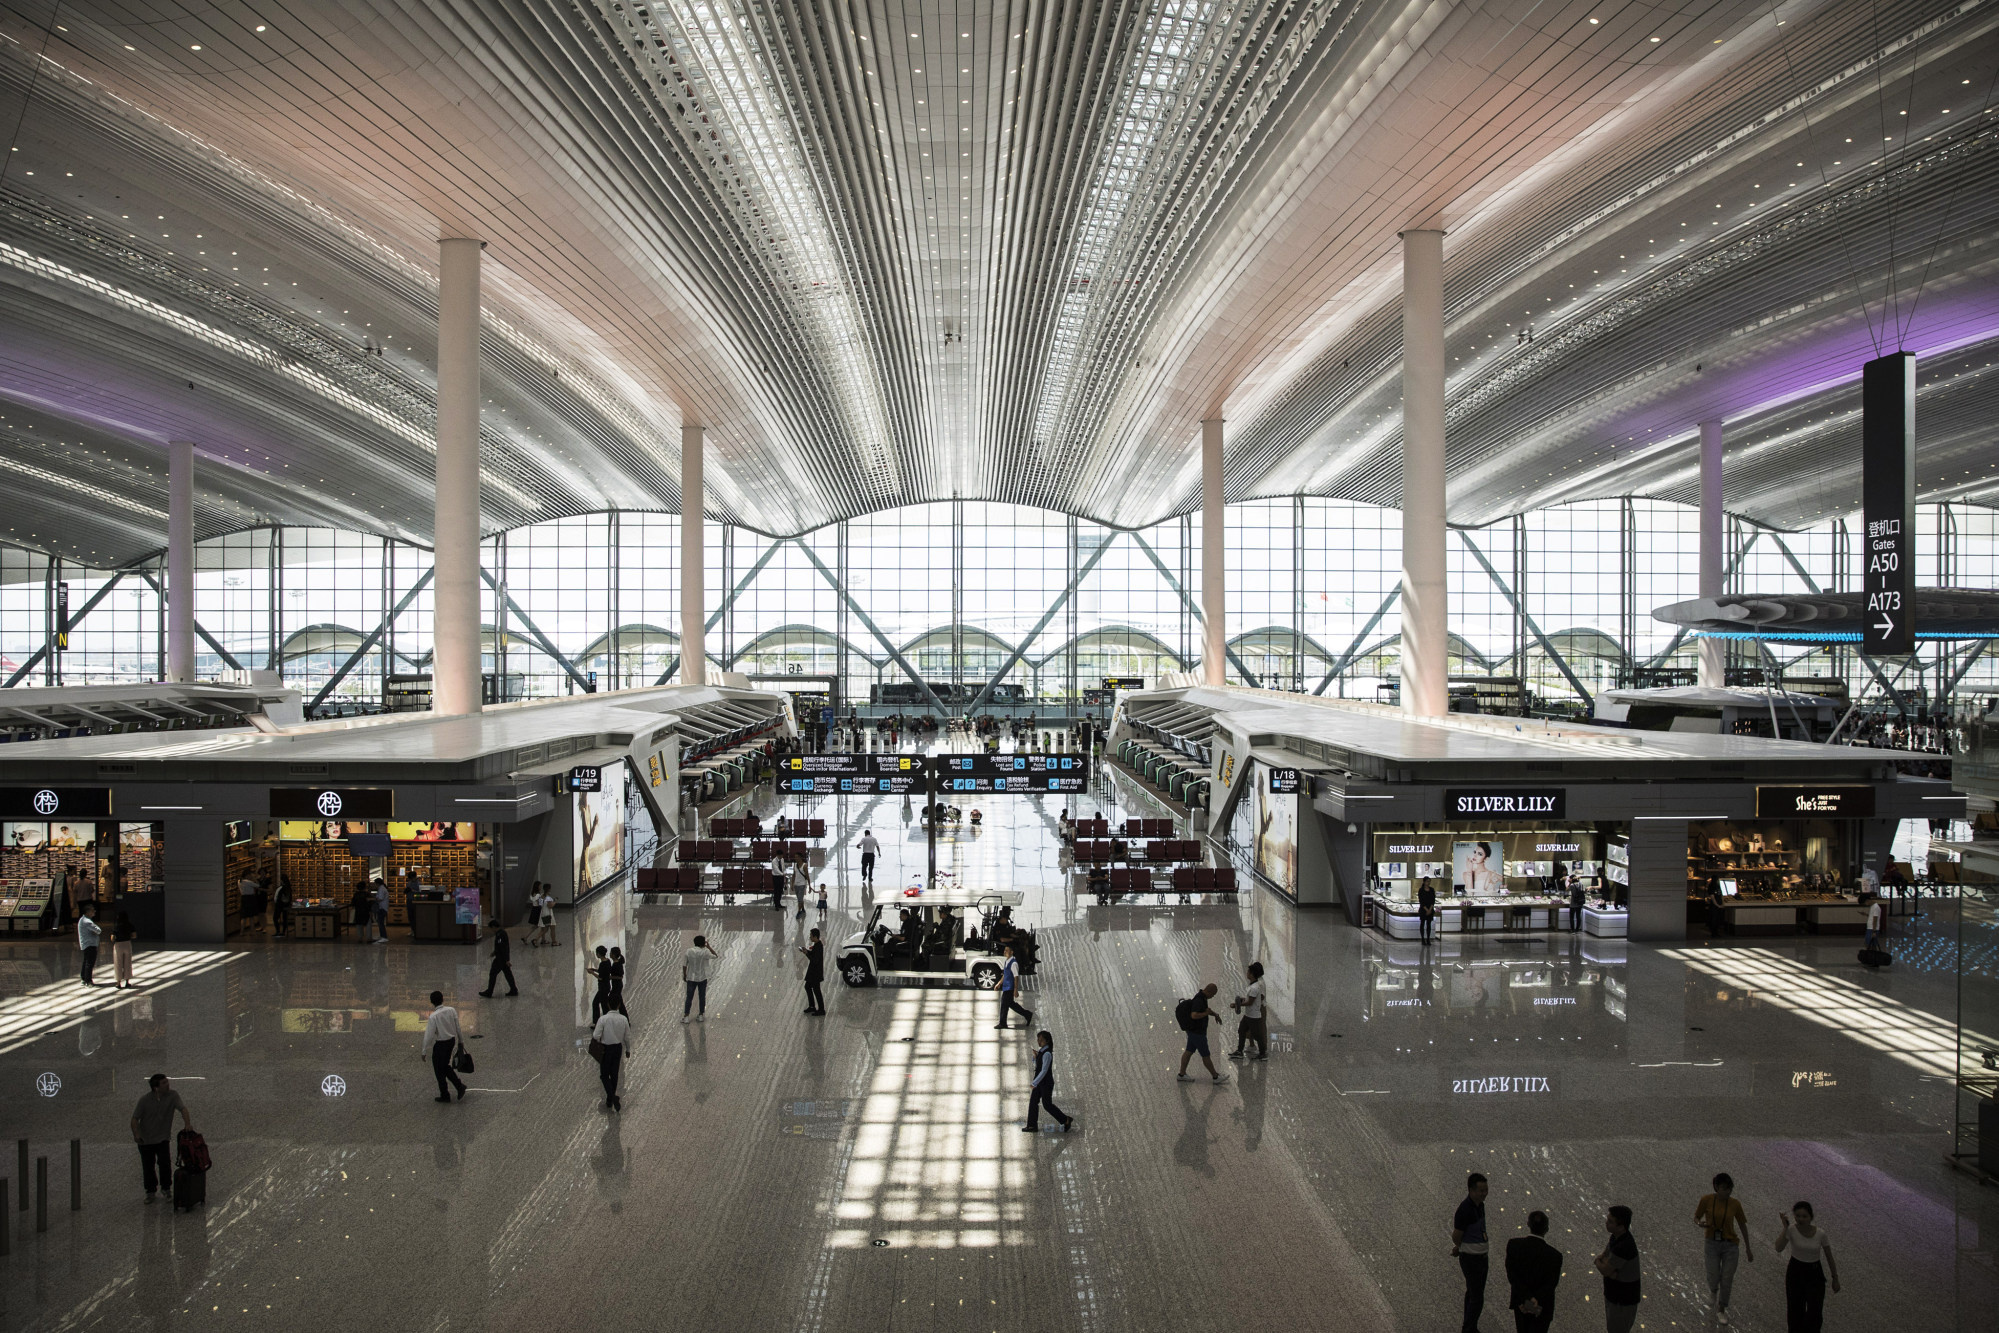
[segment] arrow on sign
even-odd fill
[[[1884,617],[1882,621],[1875,624],[1871,627],[1880,631],[1884,636],[1893,634],[1895,626],[1893,620],[1884,613]]]

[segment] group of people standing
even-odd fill
[[[1780,1213],[1774,1252],[1789,1258],[1785,1279],[1788,1333],[1821,1333],[1827,1291],[1838,1293],[1841,1287],[1831,1246],[1809,1202],[1799,1200],[1788,1213]],[[1700,1197],[1692,1219],[1704,1236],[1703,1259],[1712,1315],[1719,1325],[1731,1325],[1729,1310],[1738,1263],[1755,1260],[1745,1211],[1727,1172],[1714,1176],[1711,1192]],[[1527,1216],[1528,1235],[1508,1240],[1504,1263],[1516,1333],[1547,1333],[1553,1318],[1556,1289],[1563,1275],[1564,1256],[1547,1241],[1549,1217],[1537,1209]],[[1593,1260],[1602,1280],[1606,1333],[1628,1333],[1634,1326],[1642,1299],[1640,1248],[1632,1231],[1633,1211],[1626,1205],[1611,1205],[1603,1218],[1607,1241]],[[1489,1236],[1484,1206],[1490,1189],[1486,1175],[1475,1172],[1468,1175],[1466,1196],[1455,1211],[1451,1226],[1452,1254],[1458,1261],[1464,1281],[1462,1333],[1478,1333],[1489,1273]]]
[[[133,970],[133,947],[138,930],[127,913],[121,909],[111,931],[114,971],[114,989],[137,988]],[[80,982],[87,987],[96,987],[94,971],[101,946],[103,931],[96,919],[97,905],[93,902],[85,902],[80,906],[77,925],[80,954]]]

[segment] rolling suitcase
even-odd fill
[[[1892,961],[1892,956],[1884,950],[1876,948],[1872,949],[1864,948],[1858,952],[1858,959],[1861,964],[1868,967],[1880,967],[1889,965]]]
[[[205,1206],[205,1185],[210,1159],[203,1137],[198,1133],[189,1129],[183,1129],[177,1138],[178,1159],[173,1181],[173,1198],[175,1211],[190,1210],[198,1205]]]

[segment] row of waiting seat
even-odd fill
[[[1120,896],[1130,894],[1161,893],[1191,894],[1196,893],[1235,893],[1238,889],[1234,867],[1196,867],[1182,866],[1173,871],[1168,887],[1160,883],[1150,869],[1113,869],[1108,872],[1108,880],[1093,880],[1091,890],[1100,895]]]
[[[696,865],[684,865],[680,867],[640,869],[637,874],[637,889],[642,892],[717,892],[726,894],[745,893],[762,896],[771,893],[773,885],[772,872],[763,866],[728,867],[722,870],[719,885],[711,889],[705,880],[702,868]]]
[[[1201,860],[1201,843],[1194,839],[1156,839],[1134,849],[1134,845],[1123,840],[1079,840],[1074,847],[1074,859],[1079,864],[1106,864],[1117,862],[1145,861],[1158,864]]]
[[[1175,832],[1175,820],[1168,818],[1155,819],[1145,818],[1127,818],[1123,826],[1124,836],[1128,839],[1171,839]]]
[[[714,817],[710,821],[711,836],[720,839],[757,839],[765,837],[767,832],[779,839],[791,837],[811,839],[820,839],[826,837],[826,822],[823,818],[778,819],[773,828],[767,830],[762,820],[754,816],[735,818]]]
[[[1110,837],[1110,826],[1108,820],[1102,817],[1086,818],[1074,821],[1074,836],[1078,839],[1094,838],[1099,839]]]
[[[736,860],[740,844],[730,839],[684,839],[679,845],[679,859],[683,864],[728,862]],[[802,840],[785,841],[756,839],[750,842],[748,859],[754,861],[768,861],[780,856],[796,860],[808,856],[809,844]]]

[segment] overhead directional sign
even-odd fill
[[[1870,655],[1908,654],[1915,650],[1914,445],[1915,359],[1911,353],[1897,353],[1867,362],[1863,368],[1862,397],[1863,496],[1864,538],[1861,555],[1865,610],[1862,651]]]
[[[983,754],[937,756],[939,792],[970,793],[1082,792],[1088,788],[1088,759],[1084,754],[1033,755]]]
[[[785,794],[856,795],[898,794],[924,791],[926,764],[935,769],[937,793],[1083,792],[1088,786],[1088,757],[1083,754],[1026,755],[984,754],[922,756],[905,753],[840,753],[788,756],[778,762],[777,789]]]
[[[887,753],[836,752],[785,757],[778,762],[777,789],[788,794],[899,794],[922,789],[925,760],[923,756]]]

